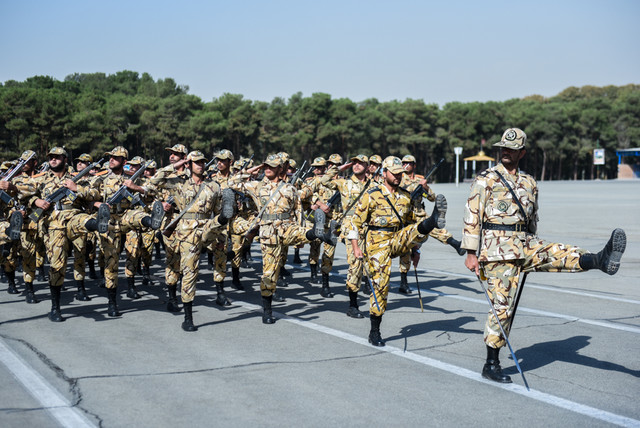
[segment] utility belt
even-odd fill
[[[377,231],[392,232],[396,232],[400,230],[400,226],[391,227],[381,226],[369,226],[368,229],[370,231]]]
[[[263,221],[267,221],[284,220],[289,219],[291,216],[289,212],[283,212],[285,213],[271,214],[267,213],[263,214],[262,219]]]
[[[510,224],[498,224],[485,222],[482,227],[486,230],[508,231],[515,232],[527,232],[528,228],[526,224],[521,222],[522,223]]]
[[[183,215],[181,219],[188,220],[208,220],[211,216],[204,213],[191,213],[189,212],[184,214]]]

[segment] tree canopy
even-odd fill
[[[46,76],[34,76],[22,82],[8,81],[0,86],[0,142],[4,159],[13,159],[29,148],[43,155],[52,146],[65,146],[73,157],[85,152],[97,158],[117,144],[125,146],[132,156],[137,155],[166,164],[168,157],[164,148],[181,142],[191,150],[200,150],[209,156],[223,147],[232,150],[236,156],[255,154],[256,159],[262,159],[269,153],[285,151],[298,160],[338,153],[344,158],[358,154],[402,155],[410,153],[416,157],[419,170],[424,172],[443,156],[446,162],[437,173],[437,181],[453,181],[455,168],[454,146],[462,146],[466,157],[483,150],[482,141],[486,141],[485,152],[492,155],[491,143],[498,141],[506,127],[519,127],[527,133],[527,152],[523,169],[542,180],[593,178],[592,152],[595,147],[605,148],[607,162],[601,173],[612,179],[617,173],[615,149],[637,147],[640,137],[640,85],[570,87],[553,97],[532,96],[500,102],[447,103],[442,107],[419,100],[381,102],[373,98],[358,102],[344,98],[334,99],[327,93],[293,94],[288,100],[276,98],[270,102],[246,100],[243,95],[226,93],[208,103],[189,93],[187,86],[179,85],[171,78],[154,80],[150,75],[125,70],[111,75],[101,73],[68,75],[62,82]]]

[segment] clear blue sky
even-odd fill
[[[305,96],[324,91],[334,98],[348,97],[355,102],[374,97],[382,101],[411,98],[441,105],[451,101],[499,101],[535,94],[551,96],[570,86],[640,84],[640,0],[528,1],[304,1],[188,1],[0,0],[0,81],[22,80],[35,75],[48,75],[60,80],[71,73],[115,72],[125,70],[149,73],[154,79],[170,77],[206,102],[227,92],[241,94],[247,99],[269,101],[278,96],[286,99],[300,90]]]

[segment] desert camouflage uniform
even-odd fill
[[[51,286],[58,287],[63,285],[68,255],[71,243],[79,237],[88,233],[85,224],[92,216],[83,212],[83,207],[90,202],[99,199],[99,194],[96,189],[91,187],[89,181],[84,178],[77,183],[78,188],[76,192],[77,197],[74,201],[66,197],[43,214],[41,221],[46,232],[45,244],[50,265],[49,282]],[[67,172],[59,179],[51,170],[32,177],[31,183],[34,187],[34,195],[31,199],[30,206],[39,198],[44,199],[61,187],[67,179],[72,179],[73,175]]]
[[[429,202],[434,202],[436,198],[435,192],[428,186],[426,186],[423,196],[412,201],[416,217],[419,221],[427,217],[423,201],[425,197]],[[418,174],[414,174],[414,177],[410,177],[409,174],[404,174],[400,186],[407,190],[410,194],[414,191],[418,185],[420,181],[424,179],[424,176]],[[443,243],[447,243],[448,239],[453,237],[453,235],[445,229],[434,228],[428,235]],[[411,253],[409,252],[400,257],[400,273],[406,273],[410,270],[411,264]]]
[[[23,200],[25,204],[25,214],[23,220],[23,225],[20,238],[23,273],[23,279],[25,283],[31,283],[35,280],[37,244],[38,238],[38,226],[40,222],[37,223],[29,218],[32,210],[27,201]],[[31,177],[24,172],[13,179],[13,183],[18,187],[29,187]]]
[[[373,292],[370,299],[370,314],[377,316],[383,315],[386,309],[391,269],[391,259],[408,252],[416,245],[422,243],[428,236],[418,233],[416,219],[412,207],[409,192],[401,188],[392,194],[385,185],[379,185],[365,192],[361,198],[351,219],[347,236],[348,240],[359,239],[364,233],[364,225],[368,225],[363,252],[365,256]],[[400,216],[396,216],[385,197],[386,195]]]
[[[156,231],[150,228],[135,228],[128,231],[126,234],[124,247],[126,256],[125,265],[125,274],[127,278],[135,277],[138,267],[139,260],[141,260],[145,266],[149,266],[151,261],[151,254],[153,250],[153,242]],[[154,193],[149,191],[145,195],[141,195],[141,199],[145,206],[139,205],[132,209],[140,212],[135,215],[142,215],[143,217],[151,215],[152,206],[155,200]],[[138,185],[144,188],[146,188],[150,180],[146,177],[140,177]]]
[[[578,247],[540,240],[536,235],[538,215],[538,190],[536,181],[530,175],[520,172],[510,175],[501,163],[477,176],[472,185],[470,195],[465,207],[462,248],[470,250],[479,250],[477,254],[482,272],[487,279],[489,294],[506,334],[509,334],[512,315],[521,272],[541,271],[548,272],[580,272],[579,257],[586,252]],[[505,343],[493,313],[489,311],[484,334],[484,343],[493,348],[501,348]],[[511,194],[495,172],[501,173],[515,192],[527,214],[528,230],[526,230],[525,220]],[[488,230],[482,226],[487,223],[505,225],[521,225],[523,231]]]

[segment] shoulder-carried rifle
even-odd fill
[[[124,184],[105,202],[111,206],[116,205],[121,203],[124,198],[129,202],[132,207],[138,204],[143,204],[140,197],[138,192],[135,196],[130,193],[128,187]],[[151,163],[153,161],[148,161],[139,168],[130,178],[131,182],[135,183],[136,180],[141,176]]]
[[[427,196],[425,190],[421,184],[417,184],[419,185],[411,192],[411,200],[413,200],[417,198],[422,198]],[[426,180],[430,179],[429,178],[438,168],[444,161],[444,158],[441,158],[439,162],[433,166],[432,167],[424,178]]]
[[[60,187],[44,199],[51,204],[58,203],[63,199],[67,198],[73,201],[77,198],[77,194],[66,187]],[[77,183],[93,169],[100,165],[104,159],[100,159],[99,161],[90,164],[74,176],[71,180],[75,183]],[[37,222],[41,219],[44,210],[41,208],[35,208],[29,217],[32,221]]]
[[[24,167],[35,155],[33,152],[27,159],[20,159],[18,163],[12,168],[6,172],[0,181],[4,181],[8,182],[20,173]],[[9,194],[2,190],[0,190],[0,200],[6,204],[9,205],[15,201]]]

